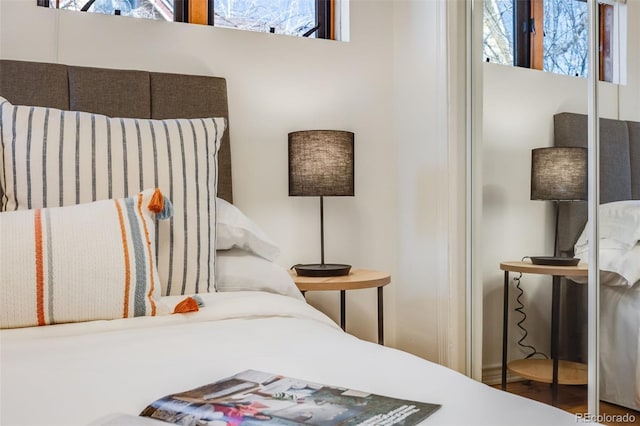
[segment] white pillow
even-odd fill
[[[635,284],[640,281],[640,243],[638,243],[630,250],[620,242],[609,239],[604,239],[600,241],[599,260],[599,265],[601,272],[601,284],[612,286],[622,286],[631,287]],[[588,261],[588,246],[583,246],[579,248],[576,248],[575,257]],[[605,274],[606,271],[615,274]]]
[[[277,264],[238,248],[229,250],[218,250],[216,254],[216,289],[223,292],[228,291],[262,291],[289,296],[302,300],[304,299],[287,270]]]
[[[217,211],[216,216],[216,246],[217,250],[228,250],[234,248],[239,248],[251,252],[268,260],[272,261],[276,259],[280,253],[279,247],[252,221],[241,212],[237,207],[222,199],[216,198]]]
[[[599,235],[601,240],[606,239],[620,243],[621,247],[630,250],[640,239],[640,200],[627,200],[602,204],[599,207]],[[575,245],[575,252],[580,251],[587,247],[589,223],[587,223]]]
[[[154,221],[157,213],[168,213],[171,209],[158,190],[147,190],[133,197],[69,206],[0,213],[0,269],[2,273],[2,284],[0,288],[0,328],[12,328],[139,316],[153,316],[159,313],[160,282],[155,261],[155,232]]]

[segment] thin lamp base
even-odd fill
[[[299,265],[295,265],[294,268],[298,276],[320,277],[341,276],[348,275],[352,265],[338,264],[301,264]]]

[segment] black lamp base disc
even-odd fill
[[[294,268],[298,276],[320,277],[341,276],[348,275],[351,269],[351,265],[338,264],[307,264],[303,265],[295,265]]]
[[[561,257],[541,256],[532,256],[530,258],[533,264],[539,265],[556,266],[575,266],[579,263],[580,259],[578,258]]]

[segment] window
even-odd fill
[[[316,28],[316,0],[303,0],[295,1],[283,0],[269,1],[265,0],[259,1],[215,0],[214,4],[215,16],[215,25],[249,30],[302,36]],[[316,35],[312,33],[308,35]]]
[[[586,0],[485,0],[484,5],[484,55],[485,61],[531,68],[567,75],[586,77],[588,69],[588,13]],[[624,82],[625,57],[623,53],[626,40],[626,7],[624,2],[615,0],[599,0],[600,17],[599,40],[600,80],[620,83]]]
[[[120,15],[142,18],[185,22],[264,32],[310,37],[336,39],[340,38],[339,30],[335,24],[339,19],[342,0],[36,0],[40,6],[87,12]]]
[[[164,20],[173,20],[173,7],[171,1],[161,0],[37,0],[38,5],[48,7],[76,11],[128,16],[140,18]]]

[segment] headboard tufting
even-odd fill
[[[81,67],[58,64],[7,60],[0,60],[0,95],[16,105],[31,105],[89,112],[115,117],[166,119],[175,118],[224,117],[229,121],[226,82],[224,78],[139,71]],[[218,159],[218,196],[232,203],[231,154],[228,127],[223,137]]]

